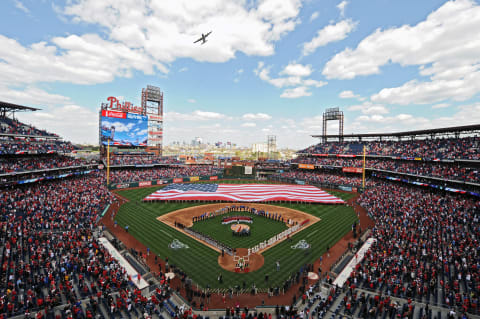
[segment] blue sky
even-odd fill
[[[480,123],[480,4],[473,0],[440,1],[426,0],[418,1],[371,0],[367,1],[325,0],[213,0],[179,1],[143,0],[73,0],[69,1],[5,0],[0,3],[0,100],[39,107],[42,111],[17,115],[20,119],[59,134],[74,142],[98,143],[98,106],[112,95],[139,105],[141,89],[149,84],[161,87],[165,97],[164,144],[174,141],[189,141],[198,136],[209,142],[226,141],[248,146],[252,143],[266,141],[268,135],[276,135],[280,147],[302,148],[317,142],[309,135],[321,133],[322,113],[326,108],[338,107],[345,112],[345,133],[384,132]],[[213,30],[205,45],[193,44],[200,34]],[[329,134],[337,131],[336,123],[329,123]]]

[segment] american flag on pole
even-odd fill
[[[308,185],[261,184],[170,184],[164,188],[160,189],[146,197],[143,201],[170,201],[183,200],[188,201],[192,200],[211,201],[255,202],[276,201],[308,202],[313,203],[336,204],[344,204],[344,201],[316,187]]]

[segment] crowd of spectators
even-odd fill
[[[143,168],[122,170],[112,170],[110,173],[110,183],[119,183],[143,181],[148,181],[165,178],[180,178],[192,176],[209,176],[219,174],[221,169],[211,166],[204,166],[197,165],[193,166],[165,167],[142,169]]]
[[[160,274],[163,283],[151,297],[147,298],[132,284],[132,280],[121,266],[96,239],[96,219],[106,206],[115,199],[107,190],[103,171],[85,177],[41,184],[7,190],[0,193],[1,211],[0,228],[1,252],[0,263],[2,267],[0,274],[0,314],[2,318],[23,314],[29,318],[31,313],[36,312],[36,318],[92,318],[103,313],[106,317],[124,313],[134,317],[150,315],[154,312],[159,313],[164,300],[168,295],[168,288],[163,274]]]
[[[351,154],[358,155],[363,154],[363,146],[365,146],[367,155],[375,155],[405,157],[418,157],[432,159],[461,159],[480,160],[480,137],[466,137],[464,138],[443,138],[419,140],[401,141],[380,141],[358,142],[331,142],[316,144],[298,152],[298,153],[321,154]]]
[[[362,187],[362,179],[361,175],[352,175],[336,174],[333,172],[324,172],[301,170],[290,170],[292,171],[285,172],[278,174],[273,175],[274,178],[280,178],[292,180],[301,180],[306,182],[310,184],[325,184],[358,187]],[[366,186],[371,186],[372,184],[371,180],[366,180]]]
[[[70,142],[66,142],[57,140],[41,140],[33,138],[20,138],[8,137],[2,136],[4,137],[0,137],[0,154],[9,154],[28,153],[43,154],[55,152],[62,153],[69,153],[75,150],[75,148]]]
[[[367,252],[362,262],[358,264],[345,284],[353,291],[357,287],[373,291],[379,294],[378,299],[382,295],[404,298],[410,302],[415,301],[459,309],[460,311],[478,314],[478,298],[480,290],[480,215],[480,201],[456,195],[441,194],[421,189],[390,183],[379,183],[374,187],[366,190],[359,198],[360,205],[364,207],[375,221],[375,226],[372,231],[372,236],[377,240]]]
[[[476,183],[480,183],[480,169],[460,166],[456,164],[436,162],[414,161],[405,161],[385,159],[366,159],[366,168],[385,170],[395,172],[413,174],[422,176],[435,177],[453,180],[463,181]],[[304,163],[325,166],[352,167],[361,168],[363,165],[363,159],[320,157],[299,157],[294,160],[295,163]]]
[[[146,156],[144,155],[137,155],[133,156],[113,156],[110,160],[110,165],[143,165],[164,164],[178,164],[182,163],[175,158],[169,157]]]
[[[290,161],[285,161],[267,162],[264,161],[260,162],[256,162],[255,164],[255,168],[259,170],[265,169],[269,170],[276,169],[280,169],[282,170],[290,168]]]
[[[41,130],[31,125],[26,124],[22,123],[17,120],[8,118],[0,118],[0,133],[6,134],[27,135],[37,136],[54,137],[59,137],[56,134],[50,133],[45,130]]]
[[[67,156],[58,155],[60,156],[52,155],[54,156],[38,157],[26,157],[4,158],[0,158],[0,174],[8,174],[31,171],[61,168],[84,165],[88,163],[85,161]]]

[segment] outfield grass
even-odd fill
[[[203,287],[209,286],[213,288],[226,288],[241,285],[244,280],[248,288],[254,283],[261,288],[282,286],[285,280],[303,265],[312,262],[324,253],[327,247],[331,247],[351,229],[351,225],[357,220],[357,216],[351,207],[340,205],[294,204],[277,204],[281,206],[302,211],[318,217],[320,221],[294,235],[291,241],[284,241],[264,252],[265,262],[264,266],[257,271],[247,274],[232,273],[221,268],[217,263],[219,253],[157,220],[158,216],[183,208],[202,205],[198,203],[166,203],[160,202],[144,203],[140,200],[161,187],[153,187],[119,191],[119,194],[131,200],[121,207],[116,217],[119,226],[129,225],[129,232],[152,251],[162,258],[169,257],[169,262],[180,267],[192,278],[194,282]],[[303,251],[291,249],[292,245],[303,239],[312,246],[308,255]],[[167,248],[174,238],[188,245],[189,249],[174,250]],[[346,200],[356,195],[339,192],[329,192],[332,194]],[[218,284],[217,277],[220,272],[223,276],[223,284]],[[276,272],[275,261],[280,261],[280,271]],[[270,281],[266,284],[264,279],[266,274],[269,274]],[[241,179],[238,183],[249,183]],[[226,183],[232,183],[237,181],[229,181]]]
[[[232,248],[250,248],[261,242],[270,238],[288,228],[282,221],[276,221],[252,214],[248,212],[232,212],[201,221],[197,222],[193,225],[193,229],[209,236],[223,243]],[[231,225],[233,224],[222,225],[222,219],[229,216],[247,216],[252,217],[252,223],[250,224],[244,223],[250,227],[250,236],[242,237],[232,235]]]

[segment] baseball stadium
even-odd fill
[[[470,315],[477,316],[478,268],[479,151],[478,125],[390,133],[318,135],[321,142],[297,152],[298,156],[290,161],[257,160],[253,163],[230,158],[231,165],[221,165],[220,161],[187,164],[179,158],[156,155],[161,149],[161,143],[129,153],[130,145],[115,145],[113,133],[105,128],[106,115],[128,118],[117,105],[113,111],[108,103],[102,103],[99,117],[101,162],[76,158],[77,147],[57,135],[24,123],[6,115],[18,112],[42,112],[31,107],[2,102],[2,243],[2,312],[9,317],[22,316],[26,310],[56,317],[75,311],[77,318],[90,315],[106,318],[141,317],[146,312],[156,318],[196,317],[233,318],[250,315],[275,316],[296,316],[301,312],[312,317],[421,317],[425,314],[439,318],[448,315],[451,307],[461,308]],[[162,118],[163,105],[157,88],[149,86],[142,94],[157,102],[153,121]],[[343,113],[336,108],[324,112],[324,120],[343,121]],[[139,109],[140,115],[148,119],[148,111]]]
[[[235,1],[134,1],[74,0],[38,7],[35,1],[13,0],[0,5],[5,12],[0,51],[0,247],[0,318],[73,319],[352,319],[356,318],[403,319],[480,318],[480,111],[479,94],[480,40],[473,30],[480,28],[480,5],[477,0],[453,0],[395,3],[388,1],[326,1],[320,6],[314,1],[287,0]],[[252,143],[260,134],[267,142]]]

